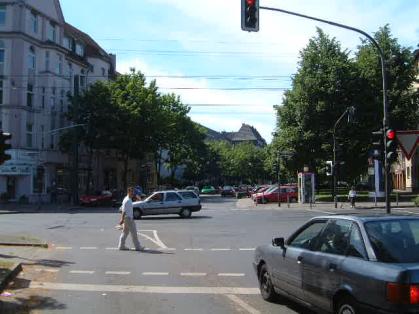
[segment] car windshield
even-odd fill
[[[365,223],[365,227],[370,241],[378,261],[389,263],[419,263],[419,219],[393,219],[395,220],[375,221]]]

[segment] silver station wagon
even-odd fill
[[[143,201],[138,201],[133,203],[133,209],[134,219],[139,219],[143,216],[150,215],[177,214],[184,218],[190,218],[193,212],[198,212],[202,208],[199,196],[195,192],[187,190],[177,190],[175,191],[161,191],[155,192]]]
[[[287,239],[274,237],[272,245],[261,246],[256,249],[254,263],[262,296],[266,300],[272,300],[280,296],[286,296],[306,306],[314,307],[327,312],[343,314],[366,313],[419,313],[419,216],[395,216],[391,215],[369,216],[353,216],[333,215],[313,218]]]

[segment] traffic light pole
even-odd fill
[[[361,34],[367,38],[376,48],[379,54],[381,63],[383,95],[383,130],[386,130],[388,126],[387,113],[388,109],[387,92],[387,83],[385,67],[385,59],[384,54],[381,48],[375,39],[367,33],[359,29],[353,27],[338,23],[298,13],[277,8],[274,8],[261,6],[258,8],[266,10],[279,12],[296,16],[328,24],[334,26],[350,30]],[[391,213],[390,194],[390,164],[387,159],[386,137],[384,135],[385,177],[385,193],[386,211],[389,215]]]

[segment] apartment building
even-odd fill
[[[72,168],[72,155],[63,153],[59,149],[59,138],[63,128],[70,126],[65,116],[68,106],[68,95],[82,92],[89,84],[99,80],[108,80],[115,75],[115,56],[107,53],[89,36],[66,22],[58,0],[0,0],[0,129],[12,134],[11,160],[0,166],[0,194],[5,193],[12,199],[18,199],[24,196],[33,202],[40,200],[48,201],[50,188],[69,187]],[[91,171],[84,162],[82,146],[80,150],[79,189],[89,185],[101,186],[108,180],[108,187],[113,186],[117,171],[109,160],[109,156],[97,155],[93,163],[97,169],[90,182],[86,182],[86,171]]]

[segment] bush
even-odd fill
[[[419,196],[418,196],[414,198],[413,201],[416,207],[417,205],[419,208]]]

